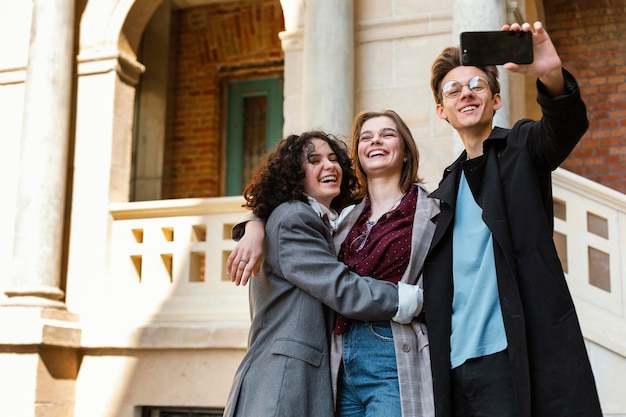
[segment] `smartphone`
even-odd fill
[[[508,62],[512,62],[518,64],[530,64],[533,60],[532,32],[528,31],[483,31],[481,32],[461,32],[460,37],[461,61],[463,65],[470,66],[501,65]]]

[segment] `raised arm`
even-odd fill
[[[562,63],[554,45],[541,22],[535,22],[532,38],[533,42],[533,63],[526,65],[520,65],[512,63],[506,63],[503,67],[508,71],[525,74],[536,77],[542,82],[549,96],[556,97],[565,93],[565,84],[562,69]],[[501,30],[524,31],[531,31],[531,26],[528,22],[521,25],[516,23],[511,25],[504,25]]]

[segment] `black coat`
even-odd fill
[[[568,94],[552,99],[546,96],[542,85],[538,82],[538,100],[544,114],[540,121],[521,120],[511,129],[495,128],[484,143],[482,156],[468,160],[465,152],[446,170],[438,189],[429,195],[440,200],[441,209],[432,243],[424,268],[424,283],[426,319],[429,325],[436,416],[443,417],[451,416],[450,341],[453,288],[452,271],[452,236],[455,206],[460,175],[463,169],[475,200],[483,210],[483,220],[492,232],[500,301],[508,343],[508,351],[519,403],[520,417],[602,417],[593,376],[574,306],[553,241],[553,218],[551,172],[563,162],[584,134],[589,123],[576,81],[569,73],[564,72]]]

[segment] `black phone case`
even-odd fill
[[[461,59],[462,64],[469,66],[500,65],[509,62],[520,64],[530,64],[533,60],[532,33],[523,31],[484,31],[482,32],[462,32],[460,35]]]

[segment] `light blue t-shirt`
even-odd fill
[[[469,359],[488,355],[502,351],[507,347],[507,343],[498,292],[492,234],[482,218],[482,209],[474,199],[464,174],[462,172],[457,199],[453,236],[453,280],[454,288],[452,312],[451,347],[451,367],[456,368]]]

